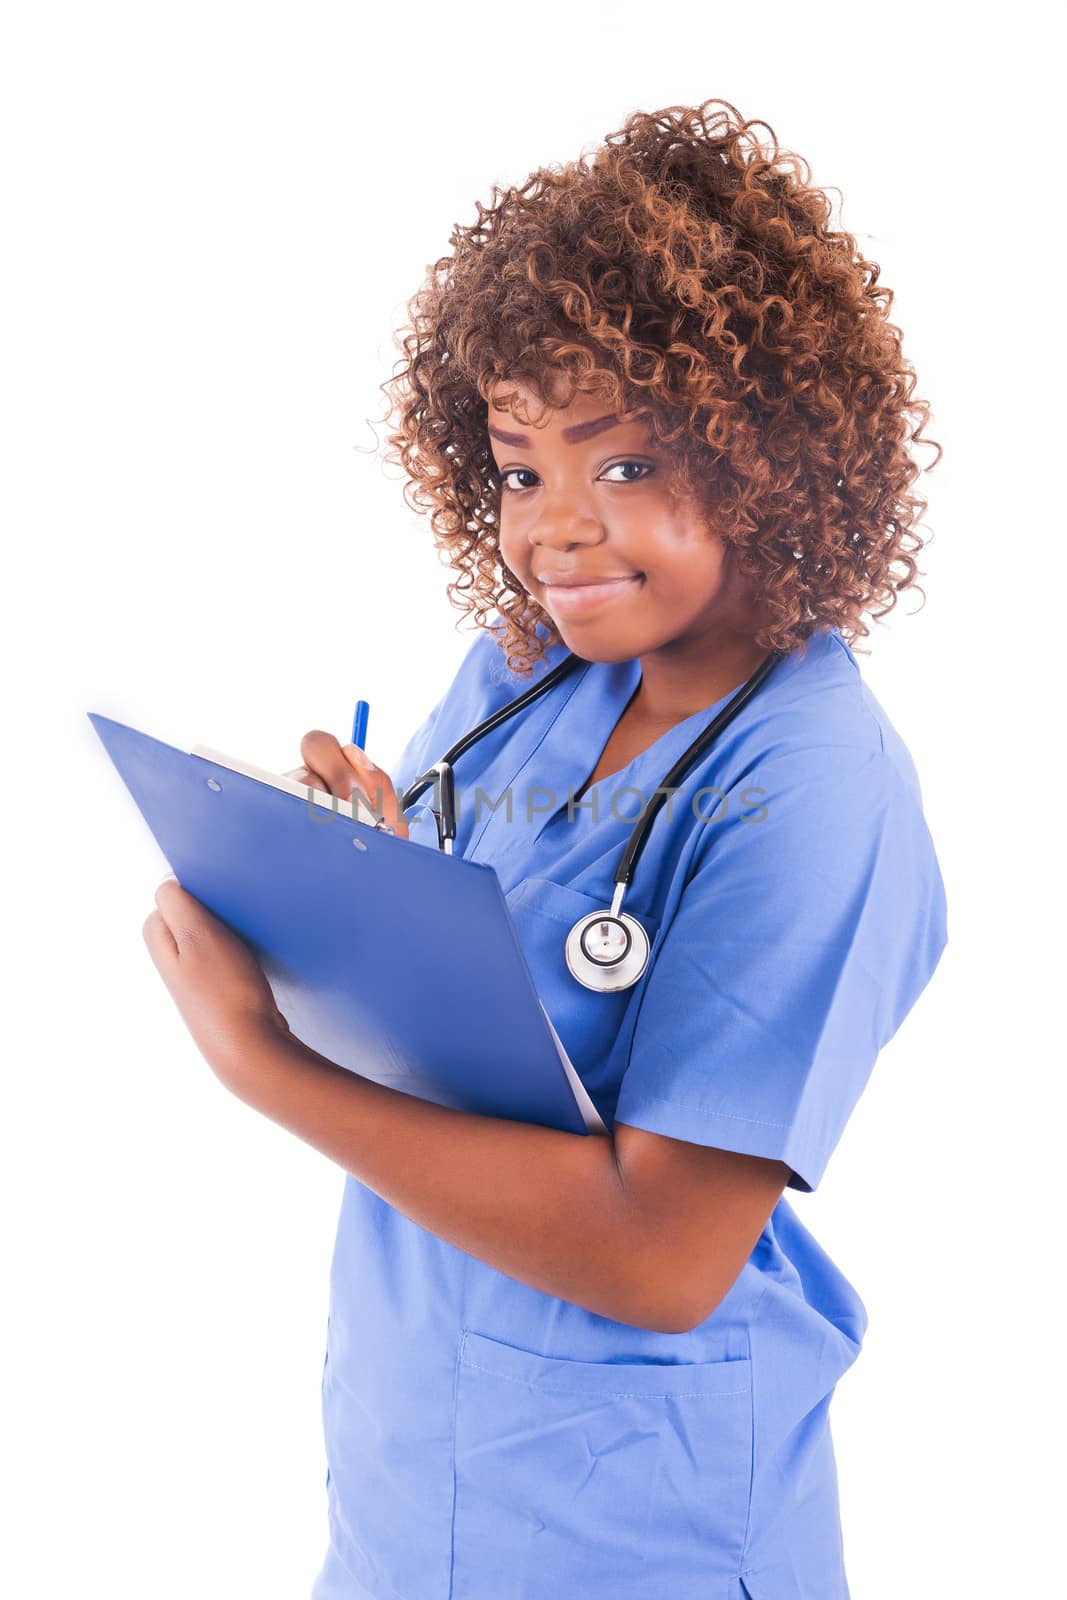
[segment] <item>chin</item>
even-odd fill
[[[586,660],[608,664],[629,661],[638,657],[647,646],[624,635],[604,623],[599,626],[580,624],[571,619],[552,623],[557,633],[567,648],[576,655]]]

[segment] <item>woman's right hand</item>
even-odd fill
[[[284,774],[300,783],[348,801],[357,788],[376,815],[382,815],[397,836],[407,839],[409,835],[408,823],[399,807],[399,801],[388,773],[378,767],[354,744],[341,745],[334,735],[321,730],[312,730],[303,737],[300,748],[303,765]]]

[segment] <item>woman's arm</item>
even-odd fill
[[[612,1137],[579,1134],[442,1107],[354,1074],[285,1034],[264,1028],[248,1036],[222,1080],[238,1098],[321,1151],[409,1219],[462,1250],[521,1282],[617,1321],[665,1332],[682,1331],[681,1288],[663,1268],[673,1264],[656,1232],[644,1226],[618,1166]]]
[[[366,1079],[337,1065],[294,1037],[249,946],[172,878],[161,883],[142,931],[148,948],[194,1040],[218,1079],[239,1098],[324,1153],[415,1223],[513,1278],[613,1320],[659,1332],[685,1332],[707,1318],[732,1286],[771,1212],[791,1169],[780,1162],[660,1135],[616,1121],[614,1136],[584,1135],[445,1108]]]
[[[577,1135],[537,1125],[457,1111],[373,1082],[337,1065],[290,1036],[268,1027],[247,1036],[232,1065],[218,1076],[238,1097],[331,1158],[409,1219],[514,1279],[614,1320],[653,1331],[683,1333],[709,1317],[741,1271],[791,1171],[781,1162],[688,1143],[617,1124],[616,1136]]]

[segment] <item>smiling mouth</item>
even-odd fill
[[[578,585],[546,584],[542,586],[546,597],[546,609],[566,617],[582,615],[627,594],[644,579],[642,573],[629,577]]]

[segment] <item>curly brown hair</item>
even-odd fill
[[[597,393],[623,421],[645,417],[674,460],[679,493],[694,498],[764,602],[758,648],[791,651],[817,629],[836,626],[851,643],[868,633],[861,614],[882,617],[920,574],[914,558],[925,542],[914,530],[928,503],[907,492],[920,470],[907,453],[930,417],[927,403],[913,398],[915,373],[901,351],[900,329],[886,319],[894,292],[878,285],[879,265],[859,255],[853,235],[829,229],[830,203],[801,158],[781,150],[768,123],[745,121],[729,102],[708,99],[703,105],[634,113],[587,158],[534,171],[520,187],[493,188],[474,225],[452,230],[453,255],[439,259],[406,309],[410,322],[395,337],[403,358],[387,383],[390,461],[403,467],[406,503],[429,514],[437,551],[460,576],[448,584],[449,600],[484,628],[493,609],[504,622],[501,643],[510,670],[526,674],[560,636],[551,619],[500,560],[500,484],[488,437],[489,401],[497,384],[518,379],[544,405],[567,404],[577,391]],[[758,126],[771,136],[767,152],[750,131]],[[507,408],[525,422],[514,395]]]

